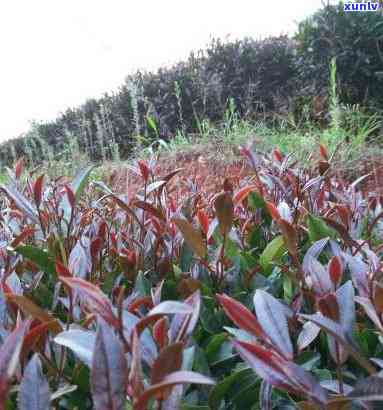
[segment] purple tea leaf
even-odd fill
[[[123,410],[125,406],[126,386],[128,378],[128,371],[127,364],[122,344],[110,326],[105,323],[102,319],[99,319],[92,365],[91,376],[91,387],[95,410],[103,410],[107,409],[114,410]]]
[[[41,361],[36,353],[29,362],[24,372],[20,387],[18,398],[18,410],[48,410],[51,408],[50,401],[51,396],[48,382],[42,371]]]
[[[314,378],[311,374],[299,366],[277,354],[270,350],[253,343],[234,341],[233,344],[240,355],[255,371],[260,377],[273,386],[287,390],[293,393],[305,395],[309,397],[314,401],[318,403],[325,404],[328,399],[327,393]]]
[[[368,265],[364,262],[361,257],[357,255],[355,256],[351,256],[345,253],[344,252],[344,257],[347,263],[351,273],[352,280],[359,293],[359,296],[364,297],[369,297],[369,288],[368,279],[367,274],[368,276],[369,269]]]
[[[152,309],[150,311],[147,316],[151,316],[161,314],[192,314],[194,309],[185,303],[180,302],[176,301],[166,301],[159,304]]]
[[[349,338],[343,327],[338,323],[318,313],[312,315],[302,314],[299,315],[300,317],[311,321],[323,329],[327,333],[331,336],[345,348],[349,354],[353,356],[356,361],[371,374],[377,373],[375,369],[372,365],[358,350],[354,345],[353,341]]]
[[[261,409],[266,410],[272,410],[273,405],[272,404],[272,385],[271,385],[264,380],[263,380],[261,384],[259,395],[259,404]]]
[[[18,191],[16,187],[1,185],[0,190],[3,190],[9,198],[13,201],[19,210],[23,212],[25,216],[26,216],[32,221],[37,224],[39,224],[39,220],[37,212],[31,203],[27,200],[23,194]]]
[[[298,337],[297,344],[299,351],[303,350],[313,342],[319,334],[321,328],[312,322],[309,321],[304,324],[302,329]]]
[[[347,397],[351,398],[355,400],[372,401],[376,401],[383,402],[383,378],[378,376],[371,376],[363,379],[358,380],[352,391],[347,394]]]
[[[96,339],[96,332],[79,329],[70,329],[72,330],[65,331],[58,334],[54,339],[55,342],[72,350],[75,355],[88,366],[91,367],[92,365],[93,355]]]
[[[267,335],[272,343],[277,348],[279,352],[289,359],[293,359],[293,349],[289,333],[288,324],[285,306],[271,295],[262,290],[257,290],[254,296],[254,304],[257,318],[263,330]]]
[[[352,336],[355,319],[355,291],[352,282],[349,280],[336,291],[336,297],[338,302],[340,317],[340,323],[344,329],[349,338],[353,337]]]
[[[73,248],[70,254],[68,267],[69,271],[73,273],[73,275],[85,279],[91,271],[92,267],[92,262],[90,252],[90,242],[88,238],[81,238],[76,244]]]
[[[365,297],[355,296],[355,301],[362,306],[365,312],[371,321],[372,321],[379,331],[383,332],[383,326],[378,314],[374,306],[370,300],[371,299],[369,299]]]
[[[306,282],[312,282],[309,283],[315,292],[320,295],[324,295],[332,291],[333,285],[330,277],[328,272],[318,260],[314,258],[310,257],[308,260],[308,267],[309,277],[306,277]]]
[[[176,314],[171,322],[170,329],[170,338],[172,342],[183,339],[189,337],[192,333],[198,321],[200,310],[201,302],[201,298],[200,291],[196,291],[183,302],[188,305],[192,308],[192,314],[184,315],[186,314]]]
[[[307,251],[305,255],[303,260],[302,267],[303,271],[307,274],[309,273],[309,262],[311,258],[317,258],[329,242],[329,238],[324,238],[314,242],[314,243]]]
[[[334,393],[340,394],[340,385],[338,380],[324,380],[320,382],[321,386],[330,391]],[[352,391],[353,387],[347,384],[343,383],[342,384],[344,393],[348,394],[348,393]]]

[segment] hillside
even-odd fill
[[[352,118],[345,118],[346,128],[358,125],[364,115],[380,111],[383,105],[383,73],[381,12],[371,13],[344,13],[342,4],[321,9],[313,16],[299,24],[297,32],[293,38],[282,37],[259,40],[248,39],[232,42],[213,41],[206,49],[191,54],[188,60],[154,72],[139,72],[129,76],[117,91],[100,99],[86,101],[83,106],[68,110],[54,121],[47,123],[36,123],[25,137],[2,144],[0,148],[0,164],[9,165],[18,157],[23,156],[34,164],[34,158],[44,158],[60,156],[72,145],[76,145],[89,158],[96,161],[130,157],[135,145],[147,146],[159,138],[168,141],[180,134],[202,133],[206,122],[217,126],[226,120],[233,112],[241,118],[255,122],[261,120],[272,126],[287,122],[303,128],[308,122],[321,127],[328,125],[330,118],[329,111],[334,101],[329,101],[329,67],[331,59],[335,57],[337,67],[336,94],[339,101]],[[355,110],[364,114],[358,117]],[[349,129],[351,135],[355,130]]]

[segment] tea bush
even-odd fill
[[[318,94],[325,89],[328,83],[327,71],[331,58],[336,57],[337,63],[337,70],[339,77],[339,89],[340,99],[347,104],[359,104],[373,108],[382,108],[383,76],[382,66],[383,62],[383,32],[382,9],[375,13],[350,13],[344,12],[343,1],[337,5],[324,7],[299,24],[297,33],[295,37],[298,57],[297,64],[298,81],[303,89],[306,85]]]
[[[322,145],[311,155],[311,168],[302,168],[292,157],[275,150],[269,155],[262,155],[242,146],[241,153],[248,162],[248,167],[221,168],[215,176],[197,165],[195,173],[178,168],[169,172],[153,158],[128,167],[130,181],[124,194],[118,194],[104,181],[88,182],[93,167],[85,168],[72,180],[28,173],[20,160],[9,177],[9,182],[1,186],[0,291],[1,316],[0,321],[0,404],[4,408],[35,409],[61,408],[66,409],[272,409],[289,408],[312,409],[369,408],[370,403],[383,400],[383,383],[380,374],[383,362],[382,335],[382,197],[364,189],[368,174],[350,182],[342,178],[332,162],[334,156]]]
[[[119,89],[98,99],[90,99],[81,106],[68,109],[56,119],[45,123],[34,123],[25,138],[16,138],[0,146],[0,164],[9,166],[15,158],[23,156],[30,159],[45,157],[48,148],[53,155],[57,155],[67,148],[73,138],[77,138],[79,149],[92,160],[127,158],[136,146],[147,146],[159,138],[167,140],[174,138],[177,132],[201,134],[206,121],[216,125],[226,121],[227,111],[235,111],[239,118],[256,120],[265,119],[272,123],[294,118],[294,123],[303,125],[309,121],[327,125],[332,104],[328,100],[329,63],[336,56],[337,68],[337,84],[340,103],[355,107],[359,106],[362,113],[381,112],[383,101],[382,41],[383,35],[382,12],[345,13],[341,4],[334,6],[326,5],[313,15],[299,24],[297,32],[292,38],[284,36],[256,40],[248,38],[234,41],[213,40],[205,49],[192,53],[187,60],[154,72],[139,72],[129,75]]]

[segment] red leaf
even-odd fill
[[[154,396],[165,389],[167,389],[178,384],[199,384],[212,385],[216,383],[211,379],[198,373],[193,372],[189,371],[178,371],[172,373],[168,375],[159,383],[151,386],[140,396],[138,401],[134,404],[134,410],[147,410],[147,402]]]
[[[283,157],[279,149],[277,148],[276,147],[273,151],[273,155],[275,159],[279,162],[282,162],[283,158]]]
[[[90,251],[93,263],[99,259],[100,252],[102,247],[102,240],[100,237],[96,237],[91,243],[90,247]]]
[[[15,173],[16,179],[19,179],[22,173],[24,166],[24,162],[23,158],[21,158],[16,162],[15,167]]]
[[[147,164],[144,160],[138,160],[137,163],[141,173],[141,175],[145,182],[147,182],[149,178],[150,172],[150,170]]]
[[[31,316],[36,319],[43,323],[47,322],[51,323],[50,330],[55,334],[59,333],[63,330],[58,320],[54,320],[54,317],[45,310],[37,305],[30,299],[24,296],[15,294],[6,294],[6,298],[7,302],[13,303],[26,315]]]
[[[129,304],[128,309],[129,312],[133,313],[141,307],[143,307],[142,306],[150,309],[153,307],[152,298],[149,296],[143,296],[145,297],[140,297],[136,299],[131,303]]]
[[[157,235],[159,236],[163,235],[164,230],[159,222],[157,218],[153,217],[150,218],[150,219],[155,229]]]
[[[244,306],[239,302],[226,295],[222,294],[223,295],[216,295],[219,302],[223,308],[227,316],[240,328],[258,337],[262,338],[266,337],[259,323],[254,315]]]
[[[142,209],[152,215],[161,220],[166,221],[166,218],[162,211],[151,204],[147,202],[137,200],[133,202],[133,205],[141,209]]]
[[[6,194],[15,204],[16,207],[22,212],[22,216],[28,216],[34,223],[39,223],[38,215],[34,207],[24,195],[18,191],[18,189],[13,185],[7,185],[9,186],[2,185],[1,188]]]
[[[116,328],[120,328],[120,322],[116,317],[113,312],[112,305],[110,301],[106,296],[98,287],[87,281],[77,277],[66,277],[60,276],[59,278],[64,284],[77,293],[82,300],[87,303],[94,313],[99,314],[103,319]]]
[[[267,349],[258,345],[239,341],[232,342],[242,358],[254,369],[256,373],[268,383],[272,385],[286,390],[292,393],[306,395],[316,402],[322,404],[326,404],[328,400],[328,396],[326,392],[314,378],[310,374],[294,363],[289,361]]]
[[[15,372],[19,361],[19,356],[21,352],[24,337],[30,325],[30,320],[26,320],[18,325],[6,338],[0,348],[0,404],[6,403],[5,402],[9,387],[9,381]]]
[[[256,157],[252,151],[246,147],[242,146],[240,148],[240,154],[246,157],[251,165],[254,169],[257,167],[258,161]]]
[[[182,365],[183,347],[183,343],[176,343],[166,347],[159,355],[154,362],[151,371],[151,385],[162,382],[166,376],[173,372],[180,370]],[[157,395],[157,399],[165,400],[170,392],[165,390],[163,390],[161,396]]]
[[[287,390],[296,392],[295,386],[292,386],[290,381],[285,374],[282,367],[287,361],[282,357],[275,353],[273,350],[265,348],[257,344],[234,340],[233,344],[236,349],[242,358],[244,360],[253,368],[260,377],[273,386],[283,388]]]
[[[237,206],[242,203],[243,200],[248,196],[250,192],[254,191],[257,189],[256,186],[252,185],[253,186],[247,186],[242,188],[234,194],[233,199],[234,206]]]
[[[25,227],[22,232],[11,242],[11,246],[14,248],[16,248],[19,244],[23,242],[27,239],[34,235],[34,234],[36,230],[35,229],[30,227]]]
[[[167,317],[163,317],[156,322],[153,327],[153,337],[157,344],[160,349],[162,349],[167,345],[168,341],[168,337],[167,333],[168,327],[168,321]]]
[[[328,160],[328,153],[326,148],[323,144],[319,144],[320,155],[323,159]]]
[[[340,219],[341,219],[343,225],[346,227],[349,225],[350,213],[348,207],[344,205],[339,205],[339,204],[334,207],[337,211]]]
[[[223,190],[226,192],[232,193],[233,191],[233,186],[229,179],[227,178],[226,177],[223,183]]]
[[[126,260],[129,266],[129,267],[134,268],[136,265],[137,259],[136,252],[128,249],[122,249],[121,252],[123,254],[126,256]]]
[[[42,197],[42,191],[43,185],[44,175],[40,175],[36,180],[33,186],[33,192],[35,203],[37,208],[39,208],[41,203]]]
[[[99,237],[103,240],[105,240],[106,235],[107,231],[107,225],[105,221],[103,220],[102,220],[98,228],[98,231],[97,236]]]
[[[206,213],[202,210],[198,210],[197,215],[198,220],[205,235],[207,235],[209,230],[209,219]]]
[[[286,246],[291,255],[296,256],[298,253],[298,237],[297,232],[293,225],[287,221],[281,218],[278,220],[278,224],[280,228],[283,235]]]
[[[207,252],[206,245],[203,239],[201,231],[195,228],[191,223],[184,219],[178,218],[173,218],[172,221],[177,227],[181,232],[186,242],[190,247],[200,258],[204,258]]]
[[[43,337],[44,339],[50,328],[55,325],[56,320],[52,320],[52,321],[39,324],[30,329],[28,333],[26,334],[24,338],[22,350],[21,357],[25,357],[29,351],[35,349],[35,347]]]
[[[319,173],[321,176],[325,174],[328,170],[330,168],[330,164],[326,161],[319,161],[318,164],[318,169]]]
[[[57,275],[60,276],[67,277],[71,277],[73,276],[69,270],[68,269],[68,268],[63,265],[59,260],[60,259],[56,259],[55,267]]]
[[[330,278],[336,288],[340,283],[342,278],[343,272],[343,268],[342,263],[339,257],[335,256],[333,256],[330,261],[329,263],[328,270]]]
[[[157,322],[157,320],[161,318],[162,316],[162,314],[155,314],[157,315],[147,316],[146,316],[141,319],[136,323],[135,328],[136,331],[138,336],[143,332],[146,327]]]
[[[273,220],[277,221],[280,219],[280,215],[278,210],[276,206],[272,203],[270,202],[266,202],[266,205],[267,209]]]
[[[340,311],[337,300],[336,296],[331,293],[325,296],[324,296],[318,300],[318,307],[320,312],[325,316],[331,319],[336,322],[339,322],[340,316]]]
[[[232,197],[230,193],[226,192],[220,194],[215,198],[214,205],[216,213],[217,218],[219,223],[219,227],[222,235],[227,235],[230,231],[232,227],[233,223],[234,215],[234,207]]]

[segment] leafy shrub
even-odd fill
[[[383,57],[382,50],[383,28],[382,15],[380,11],[375,13],[345,13],[343,9],[343,1],[336,5],[328,5],[319,10],[312,16],[300,23],[295,39],[297,43],[297,67],[298,75],[297,80],[302,87],[306,86],[311,89],[311,93],[322,94],[328,83],[328,67],[332,58],[336,57],[339,80],[339,93],[341,101],[347,104],[357,104],[382,107],[383,84],[382,71]]]
[[[293,407],[316,409],[353,404],[365,408],[370,401],[382,400],[382,296],[381,272],[382,234],[382,203],[380,197],[360,190],[367,176],[350,183],[339,176],[325,147],[320,146],[319,154],[311,157],[316,166],[306,170],[276,149],[271,156],[263,156],[244,147],[240,150],[249,163],[246,174],[234,171],[217,185],[207,183],[205,174],[185,174],[181,168],[163,174],[155,160],[139,161],[128,169],[131,177],[128,191],[119,196],[102,181],[86,186],[92,167],[79,172],[73,180],[26,175],[21,160],[17,163],[9,183],[1,186],[1,236],[0,241],[1,291],[0,404],[14,409],[17,399],[20,409],[49,408],[50,402],[61,408],[124,409],[181,408],[244,409]]]
[[[69,109],[53,121],[35,124],[26,135],[26,139],[21,137],[0,145],[0,164],[9,166],[15,159],[23,156],[33,163],[33,158],[46,158],[48,148],[53,155],[60,155],[76,136],[80,150],[93,160],[127,158],[137,143],[148,145],[160,137],[166,140],[174,137],[178,132],[201,132],[206,121],[216,124],[227,120],[226,113],[233,110],[239,118],[258,119],[260,112],[263,118],[276,119],[293,117],[294,123],[301,125],[313,120],[328,123],[327,113],[332,107],[332,103],[327,101],[328,90],[329,66],[331,59],[336,57],[337,67],[337,89],[340,103],[353,106],[368,107],[368,113],[381,109],[383,105],[383,89],[382,52],[383,25],[380,11],[372,13],[345,13],[342,2],[335,6],[326,5],[309,18],[301,22],[293,39],[284,36],[255,40],[248,38],[237,41],[213,40],[205,49],[191,54],[188,60],[154,72],[138,72],[127,77],[126,81],[115,93],[107,94],[97,100],[92,98],[79,107]]]
[[[231,98],[238,116],[254,115],[258,112],[272,111],[291,94],[292,86],[290,80],[294,74],[294,51],[292,42],[286,37],[277,37],[258,41],[247,39],[225,43],[215,39],[206,49],[196,54],[192,53],[186,62],[181,62],[169,68],[162,68],[155,72],[138,72],[127,77],[125,84],[114,94],[106,94],[98,100],[90,99],[83,106],[68,110],[53,121],[42,123],[35,123],[26,138],[37,143],[32,156],[25,148],[24,137],[9,141],[0,147],[0,164],[9,165],[17,158],[23,156],[27,159],[46,157],[41,142],[47,144],[56,156],[66,149],[69,140],[75,136],[78,140],[79,148],[93,160],[102,160],[114,158],[112,147],[117,144],[121,158],[126,158],[139,140],[148,144],[159,137],[166,139],[172,138],[179,129],[185,132],[201,131],[201,123],[208,120],[217,123],[223,121]]]

